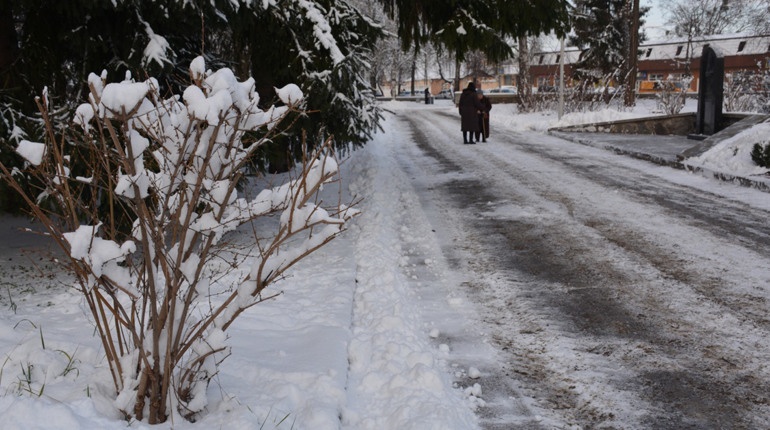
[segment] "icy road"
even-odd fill
[[[400,168],[408,175],[441,246],[443,256],[476,309],[475,330],[482,334],[484,347],[479,347],[477,333],[447,333],[438,340],[456,351],[456,360],[481,368],[484,404],[476,410],[485,429],[538,428],[654,428],[659,429],[770,428],[770,228],[770,195],[554,138],[540,133],[515,132],[493,124],[490,142],[463,146],[456,111],[436,108],[398,111],[397,118],[412,135],[392,143]],[[469,384],[466,375],[458,372],[456,380],[462,387]]]

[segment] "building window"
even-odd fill
[[[557,54],[555,62],[557,64],[561,63],[560,62],[560,54]]]
[[[544,59],[544,55],[541,55],[539,58],[539,63],[537,64],[543,64]]]
[[[681,53],[683,49],[683,46],[681,45],[680,44],[677,48],[675,56],[679,56]]]
[[[649,76],[649,80],[652,81],[662,81],[664,78],[664,74],[662,73],[650,73]]]
[[[744,50],[746,43],[746,41],[741,41],[738,46],[738,48],[737,52],[742,52]]]
[[[649,58],[652,52],[652,48],[649,48],[646,53],[645,57],[648,58]]]

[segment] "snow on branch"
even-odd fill
[[[115,406],[127,417],[159,424],[175,414],[191,420],[206,409],[206,387],[228,350],[224,332],[242,311],[266,299],[263,293],[267,286],[283,277],[289,268],[339,235],[357,211],[339,202],[325,205],[318,193],[337,176],[339,168],[329,139],[294,170],[295,178],[282,185],[266,187],[250,198],[239,190],[248,164],[262,146],[280,131],[282,119],[303,106],[304,94],[296,84],[275,89],[284,106],[261,109],[253,78],[240,82],[230,69],[207,71],[202,56],[190,63],[191,84],[181,94],[162,99],[156,79],[107,83],[105,74],[87,77],[91,95],[74,113],[73,122],[80,126],[58,139],[50,120],[48,143],[22,141],[17,149],[40,179],[39,195],[28,195],[1,163],[0,171],[44,223],[65,252],[95,321],[110,368],[116,394]],[[248,222],[251,228],[260,221],[250,256],[234,251],[225,236]],[[307,11],[321,33],[325,32],[321,12],[308,3]],[[218,282],[225,275],[211,267],[214,261],[233,261],[224,271],[231,275],[229,283]],[[51,215],[42,205],[52,200],[57,214]],[[39,104],[45,119],[47,103]],[[54,219],[65,221],[61,227]]]

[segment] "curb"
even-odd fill
[[[584,145],[615,152],[616,154],[628,156],[650,162],[656,164],[698,174],[707,178],[711,178],[719,180],[723,182],[728,182],[770,193],[770,177],[763,179],[748,178],[688,164],[682,161],[626,149],[612,145],[585,138],[581,138],[574,133],[565,133],[553,130],[547,133],[551,135],[566,140]]]

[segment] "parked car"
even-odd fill
[[[593,93],[598,94],[604,94],[605,90],[605,86],[598,86],[593,88]],[[614,87],[610,86],[606,88],[606,92],[609,94],[613,94],[617,91]]]
[[[414,98],[421,97],[419,98],[424,97],[425,93],[425,88],[421,89],[415,89],[414,93],[412,94],[411,90],[407,89],[401,91],[398,95],[398,97],[416,97]]]
[[[488,91],[489,93],[494,94],[517,94],[517,90],[515,86],[500,86],[502,87],[492,89]]]

